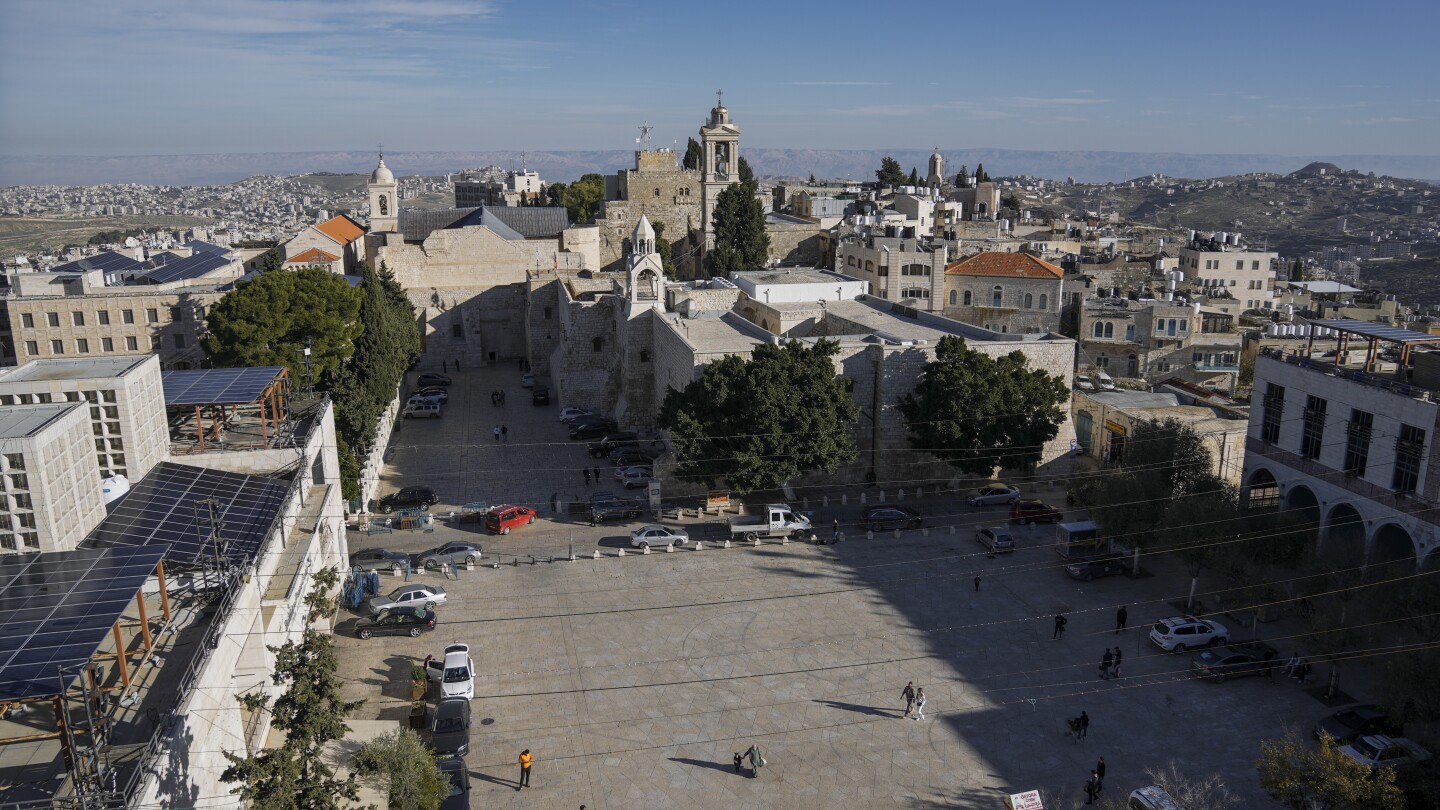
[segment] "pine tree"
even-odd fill
[[[693,170],[701,170],[703,161],[703,148],[692,136],[688,141],[685,153],[682,160],[682,165],[684,169]]]
[[[706,268],[712,276],[727,276],[732,272],[757,269],[765,265],[768,258],[769,236],[765,229],[763,208],[754,195],[752,185],[737,182],[722,190],[717,199],[713,222],[715,246],[705,257]]]
[[[920,185],[920,177],[918,173],[918,169],[916,167],[912,167],[908,180],[909,185],[914,186]]]
[[[958,188],[969,188],[971,180],[966,166],[962,165],[959,172],[956,176],[955,183]]]
[[[1297,257],[1292,265],[1289,276],[1290,282],[1300,282],[1304,281],[1305,275],[1303,259]]]
[[[887,156],[882,159],[881,167],[875,172],[879,185],[894,188],[904,184],[906,178],[900,165],[893,157]]]
[[[975,183],[990,182],[991,179],[987,172],[984,170],[983,163],[977,163],[977,168],[975,174]]]
[[[743,155],[738,157],[738,175],[741,183],[752,186],[756,185],[754,173]]]
[[[814,186],[817,182],[814,173],[810,173],[808,180],[808,185]]]

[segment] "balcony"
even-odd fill
[[[1271,347],[1261,347],[1260,356],[1335,377],[1346,379],[1364,386],[1376,388],[1425,402],[1433,401],[1435,392],[1426,388],[1414,385],[1397,377],[1397,372],[1404,371],[1393,363],[1381,362],[1377,364],[1385,373],[1365,372],[1362,362],[1351,362],[1342,355],[1327,358],[1309,356],[1302,352],[1292,351]],[[1363,358],[1364,352],[1353,352],[1349,353]]]

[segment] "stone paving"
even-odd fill
[[[410,665],[455,639],[470,642],[479,671],[471,765],[474,807],[706,808],[880,806],[998,808],[1008,791],[1046,789],[1048,809],[1083,803],[1082,783],[1099,755],[1108,761],[1107,794],[1120,794],[1147,783],[1142,769],[1176,759],[1188,773],[1218,773],[1254,807],[1265,806],[1252,767],[1259,739],[1277,735],[1285,724],[1306,728],[1327,710],[1288,680],[1245,679],[1218,685],[1185,679],[1188,657],[1158,653],[1145,638],[1150,620],[1175,613],[1167,603],[1185,595],[1189,579],[1164,560],[1150,576],[1077,583],[1066,578],[1050,545],[1051,527],[1014,527],[1020,547],[1014,554],[989,557],[973,540],[974,525],[1001,523],[1002,512],[928,501],[922,508],[936,528],[868,539],[855,534],[838,546],[781,544],[616,556],[630,526],[591,527],[548,518],[500,539],[439,522],[432,531],[349,538],[352,551],[370,544],[415,552],[461,536],[481,540],[489,554],[549,554],[602,549],[604,557],[464,570],[443,583],[450,595],[436,632],[417,638],[354,639],[349,618],[336,629],[348,697],[368,700],[357,720],[405,721]],[[567,475],[582,498],[583,446],[566,443],[553,406],[532,408],[512,369],[461,372],[447,418],[405,425],[392,455],[393,483],[431,483],[442,495],[440,512],[471,499],[547,504]],[[758,743],[770,763],[754,780],[732,772],[731,755]],[[900,691],[911,679],[929,695],[925,721],[903,719]],[[1096,669],[1106,645],[1124,649],[1124,678],[1101,682]],[[537,754],[532,788],[518,791],[515,759],[524,747]],[[1088,740],[1067,737],[1065,720],[1084,710],[1093,718]],[[496,447],[486,431],[502,409],[510,420],[510,444]],[[1114,607],[1129,603],[1131,630],[1114,635]],[[508,406],[491,410],[487,393],[509,379]],[[1061,609],[1071,618],[1064,639],[1052,641],[1052,616]]]

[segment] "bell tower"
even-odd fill
[[[393,232],[398,231],[398,185],[392,172],[386,165],[381,151],[377,166],[371,174],[367,186],[370,211],[370,233]]]
[[[663,312],[665,278],[662,260],[656,249],[656,234],[647,217],[642,214],[632,234],[633,251],[626,259],[628,283],[627,318],[647,308]]]
[[[713,247],[713,218],[718,197],[721,191],[739,181],[739,147],[740,129],[731,122],[728,110],[722,103],[723,93],[717,90],[717,104],[710,112],[710,117],[700,129],[704,158],[702,169],[702,215],[706,250]]]

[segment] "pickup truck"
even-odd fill
[[[785,503],[767,504],[762,514],[737,516],[728,519],[729,531],[732,537],[748,541],[784,537],[792,537],[797,540],[803,541],[811,539],[815,534],[809,518],[797,513]]]

